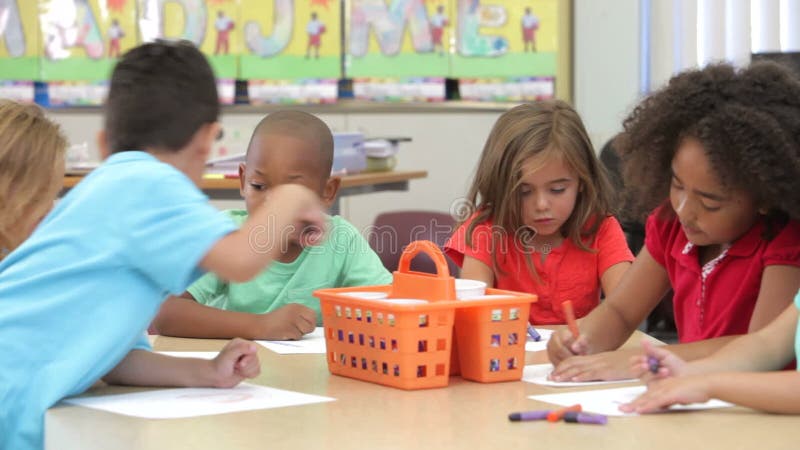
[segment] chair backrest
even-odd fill
[[[397,270],[399,260],[405,246],[416,240],[429,240],[435,243],[441,248],[454,231],[455,221],[450,214],[441,212],[410,210],[383,213],[377,216],[368,234],[368,241],[371,247],[379,256],[384,266],[390,271]],[[411,263],[411,270],[429,273],[436,273],[436,268],[432,260],[426,254],[419,254]],[[453,261],[446,257],[451,275],[457,277],[460,271],[458,267]]]

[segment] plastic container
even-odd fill
[[[363,133],[351,132],[338,132],[333,133],[334,149],[334,155],[332,169],[332,174],[341,175],[359,173],[365,170],[367,166],[367,159],[364,147],[364,137]]]
[[[476,297],[484,296],[487,287],[486,283],[481,281],[468,279],[456,279],[456,297],[461,300]]]
[[[320,298],[327,350],[326,358],[331,373],[403,389],[422,389],[448,386],[452,358],[459,363],[462,377],[479,382],[521,380],[524,364],[526,327],[530,304],[537,299],[532,295],[486,288],[486,294],[499,297],[466,301],[456,300],[456,282],[450,275],[444,256],[436,245],[428,241],[415,241],[408,245],[402,255],[391,285],[316,290],[314,295]],[[426,252],[437,265],[436,275],[410,271],[410,262],[419,252]],[[387,299],[371,299],[354,297],[350,294],[366,292],[387,294]],[[458,340],[458,353],[453,352],[455,335]]]

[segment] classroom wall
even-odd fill
[[[639,98],[640,72],[640,0],[616,0],[612,1],[574,0],[574,57],[573,61],[574,103],[585,123],[596,149],[600,150],[606,141],[621,130],[621,122],[633,107]]]
[[[413,142],[401,144],[397,169],[428,170],[428,178],[411,180],[409,192],[386,192],[347,197],[342,200],[342,214],[361,230],[370,225],[378,213],[403,209],[422,209],[447,211],[465,195],[484,142],[501,109],[490,109],[472,112],[442,112],[432,108],[431,112],[410,111],[389,113],[347,112],[324,113],[319,115],[334,131],[362,131],[368,136],[410,136]],[[595,146],[599,150],[606,141],[621,129],[620,122],[637,101],[639,81],[639,0],[617,0],[613,2],[590,0],[575,0],[573,54],[574,103],[585,122]],[[72,143],[88,143],[92,156],[96,158],[95,135],[101,124],[101,111],[93,110],[85,113],[51,111],[51,116],[61,123]],[[228,139],[235,135],[246,144],[252,129],[264,113],[254,112],[224,112],[222,120]],[[214,201],[218,208],[242,207],[244,203],[235,201]]]

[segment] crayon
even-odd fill
[[[552,411],[548,410],[540,410],[536,411],[527,411],[523,412],[511,413],[508,417],[510,421],[524,421],[541,420],[545,420],[550,412]]]
[[[660,362],[659,361],[656,357],[652,356],[648,356],[647,360],[648,364],[649,371],[654,374],[657,374],[659,370],[660,366]]]
[[[580,334],[578,326],[575,317],[572,302],[569,300],[565,300],[567,301],[562,302],[562,308],[566,319],[567,325],[571,333],[572,333],[573,339],[577,340]]]
[[[598,414],[593,414],[580,412],[570,411],[564,414],[564,421],[568,423],[595,424],[602,425],[607,424],[608,420],[606,416]]]
[[[538,342],[541,340],[541,336],[531,324],[527,324],[527,333],[531,338],[533,341]]]
[[[572,411],[573,412],[582,412],[582,407],[579,403],[574,405],[570,406],[551,411],[547,416],[547,420],[550,422],[556,422],[562,419],[565,413]]]

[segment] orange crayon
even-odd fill
[[[570,406],[551,411],[547,416],[547,422],[556,422],[562,419],[565,413],[570,412],[582,412],[582,407],[579,403],[574,405]]]
[[[577,340],[580,334],[578,326],[575,317],[572,303],[569,299],[561,303],[563,310],[567,323],[567,325],[572,334],[573,339]]]

